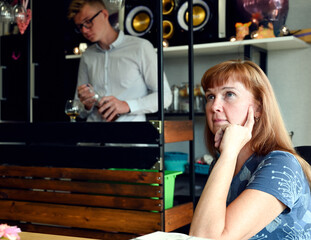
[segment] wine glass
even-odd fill
[[[1,21],[4,22],[11,22],[12,20],[12,7],[7,1],[3,1],[0,5],[0,13]]]
[[[27,12],[23,5],[19,2],[13,7],[12,13],[13,11],[13,21],[15,22],[19,22],[17,21],[23,22],[25,21],[27,16]]]
[[[81,111],[83,107],[82,103],[78,100],[67,100],[67,101],[65,105],[65,112],[70,118],[70,122],[76,122],[76,117],[79,116]]]

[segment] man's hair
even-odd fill
[[[103,0],[72,0],[69,6],[68,13],[68,19],[70,20],[74,18],[86,4],[91,5],[89,6],[97,7],[100,9],[106,9],[105,2],[104,4]]]

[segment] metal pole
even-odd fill
[[[161,128],[160,131],[160,158],[162,159],[163,163],[159,165],[164,166],[164,160],[165,162],[164,155],[164,103],[163,76],[163,47],[162,43],[163,39],[163,28],[162,21],[163,23],[162,6],[162,1],[156,1],[156,13],[155,15],[157,27],[156,26],[157,32],[157,37],[156,41],[157,47],[158,72],[158,119],[161,123],[159,127]],[[165,231],[165,201],[163,201],[163,208],[162,221],[163,225],[160,227],[162,227],[162,231]],[[163,195],[162,193],[163,199],[165,199],[165,194],[164,190],[165,182],[165,172],[161,166],[161,169],[160,169],[163,173]]]
[[[193,2],[192,0],[188,0],[188,17],[189,15],[188,22],[189,29],[188,34],[188,66],[189,88],[189,120],[195,121],[194,120],[194,108],[193,104],[194,94],[194,66],[193,45]],[[193,203],[194,206],[195,204],[195,181],[194,162],[195,156],[194,136],[195,138],[194,132],[195,134],[194,123],[193,126],[193,140],[189,142],[189,158],[190,162],[189,166],[190,180],[190,196]]]
[[[162,21],[163,23],[162,8],[162,1],[156,1],[156,13],[155,15],[157,19],[156,24],[157,22],[157,40],[156,38],[157,50],[158,70],[158,116],[158,120],[163,121],[164,119],[164,107],[163,105],[164,101],[163,80],[163,47],[162,43],[163,39],[163,28]]]

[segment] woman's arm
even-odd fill
[[[199,201],[195,211],[190,230],[190,234],[199,237],[207,237],[217,239],[219,239],[214,237],[219,236],[223,233],[226,223],[226,201],[229,189],[234,172],[236,159],[236,156],[230,155],[228,157],[223,154],[221,154],[214,167],[210,175],[202,193]]]

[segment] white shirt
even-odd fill
[[[102,49],[97,43],[90,46],[82,55],[80,62],[78,77],[78,86],[89,83],[93,86],[95,91],[101,96],[114,96],[119,99],[127,102],[130,108],[130,113],[122,115],[116,121],[146,121],[145,113],[155,113],[158,109],[158,97],[157,90],[158,86],[157,57],[155,50],[150,42],[144,39],[126,35],[120,30],[117,40],[110,45],[108,50]],[[164,94],[164,108],[166,108],[171,104],[172,96],[170,88],[164,73],[164,80],[163,84]],[[88,117],[87,121],[103,121],[101,117],[97,112],[97,108],[94,108],[88,112]]]

